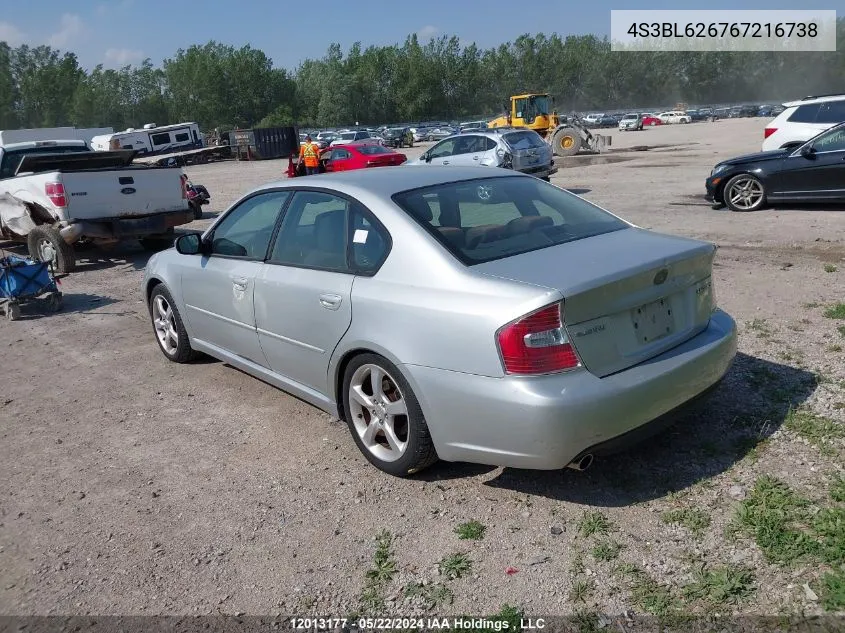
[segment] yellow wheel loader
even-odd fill
[[[560,117],[550,106],[553,100],[549,94],[531,93],[511,97],[509,109],[504,115],[488,122],[488,128],[507,127],[527,128],[535,131],[543,137],[552,147],[554,154],[560,156],[572,156],[581,151],[600,152],[611,144],[612,137],[591,133],[584,122],[576,115]]]

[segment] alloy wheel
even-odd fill
[[[759,204],[764,195],[763,186],[758,180],[750,177],[738,179],[732,183],[728,193],[729,199],[732,205],[741,210],[752,210]]]
[[[156,295],[154,302],[154,312],[153,319],[156,335],[162,348],[168,356],[174,356],[177,352],[179,341],[176,326],[175,313],[167,298],[162,295]]]
[[[392,462],[401,458],[408,448],[409,434],[408,408],[405,399],[394,378],[382,368],[374,364],[365,364],[357,369],[351,379],[349,389],[349,399],[350,413],[354,427],[366,449],[381,461]]]

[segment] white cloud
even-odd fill
[[[109,48],[105,53],[105,60],[107,65],[122,66],[140,62],[145,59],[145,55],[143,51],[124,48]]]
[[[438,27],[431,25],[426,25],[420,29],[417,33],[417,37],[422,40],[428,40],[436,36],[440,31]]]
[[[66,48],[84,32],[85,28],[82,20],[77,14],[64,14],[61,18],[59,30],[48,37],[48,44],[53,47],[60,48]]]
[[[14,47],[18,46],[26,41],[26,35],[17,27],[12,23],[0,21],[0,41],[6,42],[10,47]]]

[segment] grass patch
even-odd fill
[[[467,540],[482,540],[486,531],[486,526],[476,520],[471,520],[471,521],[460,524],[454,530],[460,539]]]
[[[753,536],[768,562],[789,564],[813,554],[814,550],[814,542],[804,528],[808,517],[809,502],[795,494],[785,483],[768,476],[763,476],[758,479],[748,497],[738,508],[736,518],[739,527]]]
[[[420,602],[425,610],[430,610],[447,605],[452,604],[454,597],[452,591],[445,585],[438,583],[425,584],[414,582],[407,585],[404,590],[404,599]]]
[[[454,553],[443,558],[440,562],[438,568],[440,573],[450,579],[454,579],[459,578],[470,573],[472,568],[472,562],[465,553]]]
[[[617,542],[609,539],[600,542],[595,545],[592,550],[592,555],[595,560],[601,562],[607,562],[616,559],[623,548],[623,546]]]
[[[754,582],[755,578],[753,573],[747,569],[735,566],[725,566],[708,569],[702,564],[693,574],[694,580],[683,588],[683,594],[686,599],[702,601],[713,607],[728,605],[735,605],[750,597],[755,591]]]
[[[758,338],[769,338],[772,336],[773,332],[766,319],[760,318],[756,318],[751,321],[746,322],[746,326],[751,330],[755,332]]]
[[[821,304],[818,302],[808,302],[803,304],[803,307],[807,309],[813,309],[819,307]]]
[[[828,263],[824,265],[824,271],[828,273],[833,273],[837,271],[837,267],[832,264]]]
[[[753,387],[759,389],[768,386],[777,381],[778,377],[776,373],[770,369],[764,366],[754,366],[749,371],[747,382]]]
[[[571,563],[569,570],[572,575],[576,576],[581,574],[585,572],[585,566],[584,562],[583,553],[579,552],[573,559]]]
[[[623,571],[622,567],[617,569],[625,575],[628,581],[632,600],[634,604],[642,610],[664,620],[680,614],[681,607],[680,600],[673,596],[668,586],[660,584],[640,568],[634,565],[626,565]]]
[[[592,593],[595,585],[593,581],[589,580],[577,580],[573,585],[569,593],[569,600],[573,602],[580,602],[585,603],[587,599]]]
[[[696,537],[700,537],[709,526],[711,522],[711,518],[704,510],[697,508],[683,508],[664,512],[661,516],[663,523],[679,525],[687,529]]]
[[[823,315],[824,317],[832,319],[845,319],[845,303],[837,303],[830,306],[824,310]]]
[[[845,326],[838,326],[837,329],[838,332],[841,336],[845,337]],[[840,349],[841,351],[841,346]]]
[[[804,409],[791,409],[788,413],[784,422],[784,427],[802,437],[815,446],[830,452],[830,442],[845,437],[845,427],[835,421],[825,417],[816,415]]]
[[[385,610],[384,589],[390,582],[397,572],[397,564],[393,557],[392,546],[392,536],[388,531],[383,530],[376,537],[376,550],[374,554],[373,565],[365,574],[365,586],[360,597],[361,610],[365,614],[374,614]]]
[[[845,479],[840,474],[832,480],[829,491],[830,498],[836,502],[845,503]]]
[[[606,535],[611,531],[612,525],[610,521],[605,515],[598,511],[585,512],[579,522],[578,527],[579,533],[587,537],[594,535]]]
[[[841,570],[837,572],[828,573],[822,578],[821,585],[821,603],[824,608],[829,611],[834,611],[845,610],[845,570]]]

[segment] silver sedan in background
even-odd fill
[[[175,248],[152,256],[142,282],[156,340],[168,360],[185,363],[201,352],[216,357],[345,420],[359,449],[373,465],[396,476],[413,474],[440,459],[533,469],[586,468],[597,454],[617,449],[672,419],[672,411],[718,384],[736,354],[736,331],[733,319],[716,307],[712,280],[713,244],[655,233],[632,225],[573,194],[530,176],[508,170],[433,166],[426,169],[403,167],[324,175],[269,184],[244,195],[204,233],[181,235]]]

